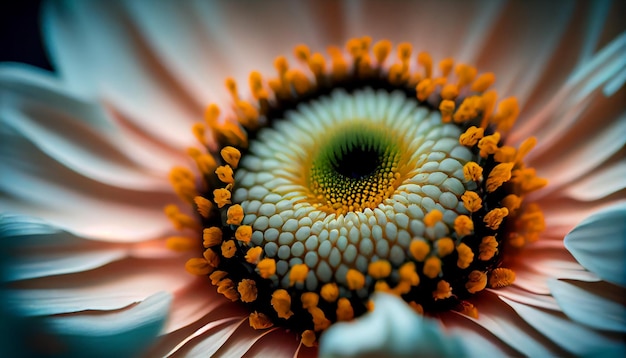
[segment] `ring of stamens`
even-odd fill
[[[314,81],[298,69],[290,69],[283,56],[275,62],[279,77],[265,82],[256,71],[250,75],[250,86],[256,105],[240,98],[234,81],[227,79],[227,87],[233,97],[237,121],[219,122],[219,109],[214,104],[208,107],[205,120],[219,146],[219,153],[206,153],[193,147],[189,151],[203,177],[199,186],[190,170],[176,167],[169,176],[178,195],[199,211],[201,224],[171,204],[165,211],[178,230],[196,230],[203,225],[203,256],[187,261],[188,272],[209,276],[219,293],[234,301],[239,300],[251,308],[250,325],[261,330],[277,323],[299,331],[304,345],[313,345],[319,333],[335,321],[348,320],[370,309],[367,298],[374,290],[399,294],[418,312],[450,308],[476,317],[478,311],[463,298],[489,287],[497,288],[511,284],[515,274],[502,266],[503,252],[534,241],[545,224],[538,206],[523,203],[524,195],[547,184],[523,164],[523,157],[536,143],[532,137],[517,149],[503,144],[502,137],[512,126],[518,113],[515,99],[503,99],[496,108],[496,92],[487,90],[496,78],[491,74],[477,75],[475,68],[446,59],[439,64],[441,76],[437,78],[429,54],[419,53],[416,60],[424,72],[410,71],[411,45],[398,44],[398,62],[387,68],[383,65],[392,47],[386,39],[373,45],[374,60],[370,56],[370,38],[351,39],[346,46],[353,59],[350,66],[338,48],[330,48],[331,66],[326,71],[325,57],[298,45],[295,56],[310,68]],[[179,236],[167,240],[173,250],[194,247],[193,239]],[[205,125],[199,124],[192,129],[201,144],[208,148]]]

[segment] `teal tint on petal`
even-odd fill
[[[67,357],[132,357],[137,356],[144,351],[156,338],[165,323],[172,300],[171,293],[160,292],[148,298],[135,306],[125,310],[113,313],[90,313],[68,316],[57,316],[46,319],[47,325],[59,339],[59,346],[63,351],[62,356]]]
[[[415,357],[456,357],[465,356],[461,342],[458,337],[446,335],[438,324],[416,313],[400,298],[387,294],[378,293],[373,296],[375,310],[349,323],[336,323],[323,333],[320,339],[320,357]]]
[[[550,280],[548,283],[552,294],[565,314],[574,321],[596,329],[626,333],[626,289],[606,282],[577,282],[573,284],[558,280]]]
[[[565,237],[565,246],[583,267],[596,274],[602,279],[626,287],[626,201],[598,211],[584,220]]]

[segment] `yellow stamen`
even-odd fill
[[[498,143],[500,140],[500,132],[495,132],[494,134],[484,137],[479,141],[478,146],[480,150],[479,155],[484,158],[487,158],[489,154],[494,154],[498,148]]]
[[[301,296],[302,307],[305,309],[314,308],[312,307],[317,307],[319,302],[319,296],[317,293],[313,292],[304,292]]]
[[[399,296],[409,293],[411,291],[412,285],[407,281],[400,281],[393,289],[391,292],[396,295]]]
[[[216,286],[218,285],[220,281],[227,277],[228,273],[227,272],[218,270],[210,274],[209,278],[211,279],[211,283]]]
[[[375,279],[382,279],[388,277],[391,273],[391,265],[388,261],[384,260],[380,260],[375,262],[370,263],[368,267],[368,274]]]
[[[436,84],[432,79],[428,78],[424,79],[422,79],[417,85],[416,87],[417,97],[419,101],[424,101],[434,92],[436,88]]]
[[[470,126],[459,138],[459,142],[460,144],[468,147],[472,147],[477,144],[480,139],[484,137],[484,129],[475,127],[476,126]]]
[[[473,270],[468,277],[468,280],[465,285],[466,289],[471,293],[475,293],[481,291],[486,287],[487,283],[487,276],[484,272]]]
[[[521,162],[526,155],[535,147],[537,143],[537,139],[534,137],[529,137],[521,144],[518,152],[517,153],[515,160],[517,162]]]
[[[301,343],[307,347],[311,347],[315,346],[316,341],[316,337],[315,333],[311,330],[306,330],[302,333],[301,338]]]
[[[447,58],[442,60],[439,62],[439,67],[443,77],[448,77],[448,76],[451,72],[454,66],[454,60],[451,58]]]
[[[484,236],[479,247],[479,259],[483,261],[491,260],[497,251],[498,246],[498,242],[494,236]]]
[[[483,109],[483,102],[480,96],[471,96],[465,98],[455,113],[453,117],[455,123],[462,123],[472,119],[476,118]]]
[[[424,314],[424,310],[422,306],[414,301],[410,301],[412,302],[409,302],[409,305],[417,314],[422,315]]]
[[[208,274],[212,272],[214,268],[203,258],[191,258],[186,262],[185,267],[186,271],[194,275],[203,276]]]
[[[441,262],[439,258],[432,256],[425,261],[423,269],[423,273],[428,277],[432,279],[433,278],[437,277],[441,271]]]
[[[252,328],[256,330],[265,329],[269,328],[273,326],[273,324],[270,318],[264,314],[256,311],[255,311],[249,315],[249,323]]]
[[[211,211],[213,208],[213,204],[207,199],[201,196],[197,196],[193,198],[196,205],[198,213],[205,219],[210,217]]]
[[[254,302],[257,298],[257,289],[256,284],[254,280],[247,279],[243,279],[238,285],[237,289],[241,297],[241,302]]]
[[[193,173],[189,169],[182,167],[175,167],[170,170],[169,176],[169,181],[177,195],[183,200],[189,203],[193,203],[194,198],[199,195],[198,194],[195,184],[195,179]]]
[[[249,243],[251,239],[252,233],[252,227],[248,225],[242,225],[237,228],[237,229],[235,233],[235,238],[239,241],[240,241],[244,243]]]
[[[486,182],[486,186],[487,192],[492,192],[496,190],[504,183],[508,181],[511,177],[511,170],[513,169],[514,163],[502,163],[495,166],[489,175]]]
[[[168,218],[172,223],[177,230],[182,230],[186,228],[193,230],[199,230],[199,224],[194,218],[187,215],[181,212],[179,208],[173,204],[169,204],[164,209],[165,213]]]
[[[243,219],[244,215],[243,209],[239,204],[235,204],[235,205],[230,206],[227,212],[227,221],[226,223],[230,225],[239,225]]]
[[[477,68],[464,64],[458,64],[455,69],[455,73],[458,77],[458,81],[457,86],[460,88],[471,83],[474,79],[477,73]]]
[[[222,256],[226,258],[231,258],[235,255],[236,251],[236,246],[234,240],[227,240],[222,243],[221,248]]]
[[[392,291],[389,285],[385,281],[381,280],[377,281],[376,281],[374,288],[374,291],[379,292],[392,293]]]
[[[491,121],[497,125],[497,130],[501,132],[506,132],[510,130],[515,122],[519,113],[519,106],[516,97],[511,97],[503,100],[498,104],[497,112],[496,112]]]
[[[177,236],[167,238],[166,243],[167,248],[173,251],[181,252],[190,251],[196,249],[198,246],[197,240],[193,238]]]
[[[349,269],[346,275],[346,279],[347,285],[350,290],[358,290],[364,287],[365,283],[365,279],[364,275],[360,272],[354,269]]]
[[[505,287],[510,285],[514,282],[515,278],[515,274],[512,270],[505,268],[496,268],[490,273],[489,278],[489,286],[492,288],[498,288]]]
[[[258,123],[259,114],[258,109],[249,102],[244,100],[240,100],[236,102],[236,107],[238,115],[238,119],[241,124],[246,127],[255,127]]]
[[[220,152],[220,153],[222,157],[226,162],[228,164],[233,168],[237,168],[239,162],[241,157],[241,152],[237,149],[231,146],[227,146],[223,148],[222,148]]]
[[[267,100],[269,96],[268,92],[264,89],[262,77],[260,73],[256,71],[252,71],[249,76],[249,85],[251,92],[253,96],[256,100]]]
[[[513,162],[515,161],[517,151],[514,147],[510,146],[503,146],[499,148],[498,148],[494,154],[494,157],[495,161],[500,163]]]
[[[436,300],[444,299],[448,298],[452,296],[452,288],[451,288],[449,283],[444,280],[442,280],[437,283],[437,287],[436,291],[433,292],[433,298]]]
[[[455,244],[453,240],[451,238],[446,237],[442,238],[441,238],[436,241],[437,255],[442,258],[448,255],[453,252],[455,248]]]
[[[326,49],[331,58],[332,75],[334,79],[343,79],[347,75],[348,71],[348,65],[343,56],[342,52],[338,47],[334,46],[330,46]]]
[[[245,256],[246,262],[247,262],[251,264],[258,264],[263,251],[262,247],[258,246],[260,247],[254,247],[249,249],[247,252]]]
[[[497,208],[492,210],[486,214],[483,220],[486,225],[493,230],[497,230],[505,217],[508,216],[509,212],[507,208]]]
[[[336,316],[337,314],[337,321],[348,321],[353,319],[354,317],[354,311],[349,300],[347,298],[343,297],[338,300],[337,305]]]
[[[220,188],[213,191],[214,198],[214,202],[217,204],[218,208],[221,208],[228,204],[231,204],[231,193],[228,189],[224,188]]]
[[[232,168],[228,165],[224,165],[226,166],[219,166],[215,171],[220,181],[230,184],[234,183],[233,172]]]
[[[443,219],[443,215],[440,210],[434,209],[425,215],[423,221],[426,227],[432,227],[434,226]]]
[[[525,194],[539,189],[543,187],[548,183],[546,179],[537,177],[536,174],[536,170],[533,168],[526,168],[524,169],[519,169],[513,170],[512,175],[511,182],[516,184],[517,192],[520,194]]]
[[[382,66],[386,59],[390,53],[392,48],[392,43],[388,40],[384,39],[379,41],[373,46],[373,52],[375,57],[378,64],[378,66]]]
[[[322,331],[326,329],[330,326],[331,322],[331,321],[326,318],[324,312],[320,308],[316,307],[308,308],[308,312],[311,314],[314,326],[314,331]]]
[[[328,302],[332,302],[336,301],[339,295],[339,291],[338,287],[336,283],[328,283],[323,285],[320,291],[320,294],[324,300]]]
[[[464,207],[470,212],[473,213],[477,211],[481,208],[482,208],[482,200],[479,195],[475,192],[471,191],[465,191],[461,198],[463,202]]]
[[[418,64],[424,67],[425,78],[429,78],[432,77],[432,70],[433,62],[431,57],[429,53],[425,52],[420,52],[418,55],[417,60]],[[449,99],[451,98],[447,98],[445,99]]]
[[[474,256],[474,254],[471,249],[470,247],[463,243],[462,243],[457,246],[458,259],[457,262],[457,266],[462,269],[469,267],[469,266],[473,260]]]
[[[419,285],[420,281],[419,275],[416,273],[415,263],[411,262],[407,262],[398,269],[398,273],[401,281],[408,282],[411,286],[415,286]]]
[[[456,311],[473,318],[478,320],[478,311],[476,307],[474,305],[467,301],[461,301],[457,307],[455,309]]]
[[[325,72],[326,64],[326,60],[322,54],[318,53],[314,53],[310,58],[308,62],[309,67],[311,71],[315,76],[318,82],[321,81],[323,76]]]
[[[475,162],[469,162],[464,165],[463,169],[464,177],[466,181],[471,181],[478,182],[482,180],[482,175],[483,169],[480,165]]]
[[[198,169],[202,174],[207,175],[212,174],[217,166],[215,159],[212,155],[204,153],[198,149],[193,147],[187,148],[187,153],[195,162]],[[190,179],[193,180],[193,178]]]
[[[493,89],[482,94],[481,98],[482,104],[483,113],[480,126],[482,128],[486,128],[489,122],[491,116],[495,107],[497,99],[497,94]]]
[[[271,304],[278,315],[279,318],[288,319],[294,314],[291,310],[291,297],[287,291],[283,289],[279,289],[273,292],[271,300]]]
[[[294,49],[294,54],[297,59],[305,63],[307,63],[309,58],[311,54],[310,50],[308,46],[304,44],[298,44]]]
[[[442,89],[440,94],[443,99],[446,100],[453,100],[458,96],[459,92],[457,85],[453,84],[446,84]]]
[[[286,75],[286,80],[292,85],[296,92],[300,95],[307,93],[311,89],[311,85],[308,79],[305,74],[298,70],[289,70]]]
[[[217,292],[224,295],[227,298],[234,302],[238,300],[239,298],[238,294],[235,288],[234,282],[230,279],[225,279],[221,281],[218,284]]]
[[[469,235],[474,229],[473,221],[467,216],[465,215],[460,215],[455,218],[454,225],[454,229],[456,233],[459,237],[463,237]]]
[[[206,249],[203,253],[204,260],[205,259],[208,263],[208,264],[216,268],[218,267],[220,262],[220,258],[218,254],[216,253],[211,249]]]
[[[411,254],[415,259],[416,261],[420,262],[424,261],[424,260],[430,251],[430,246],[424,240],[420,239],[413,239],[410,244],[409,250]]]
[[[274,275],[276,271],[276,263],[274,259],[268,258],[264,258],[266,259],[262,259],[257,265],[257,268],[261,277],[267,279]]]
[[[232,98],[235,103],[239,98],[236,81],[231,77],[229,77],[225,79],[225,85]]]
[[[520,197],[514,194],[510,194],[503,198],[502,201],[502,205],[508,209],[509,213],[513,213],[520,207],[522,200]]]
[[[206,136],[206,129],[207,129],[204,123],[195,123],[192,127],[192,132],[197,141],[204,146],[208,146],[208,142]]]
[[[289,278],[290,284],[288,285],[292,286],[296,284],[297,283],[303,283],[306,279],[309,269],[307,265],[305,264],[297,264],[292,267],[289,274]]]
[[[205,228],[203,231],[203,244],[205,248],[207,248],[215,246],[221,244],[222,240],[222,232],[220,228],[216,227],[208,227],[210,228]]]
[[[475,92],[483,92],[487,90],[495,81],[495,76],[493,73],[489,72],[490,73],[485,73],[480,75],[473,83],[471,87],[471,90]]]
[[[454,113],[455,107],[455,102],[451,100],[446,99],[441,102],[439,106],[439,109],[441,113],[442,117],[442,121],[443,123],[447,123],[451,122],[453,113]]]
[[[410,59],[412,51],[412,46],[410,43],[404,42],[399,44],[398,43],[397,49],[398,57],[400,60],[403,66],[403,72],[406,72],[408,69],[408,63]]]

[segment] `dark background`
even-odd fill
[[[12,61],[13,62],[23,62],[49,70],[53,70],[43,47],[41,37],[40,16],[41,0],[0,0],[0,62]]]

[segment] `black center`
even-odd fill
[[[332,165],[335,171],[345,177],[352,179],[360,179],[368,176],[374,173],[381,164],[380,157],[380,153],[373,149],[353,148],[344,153],[338,155]]]

